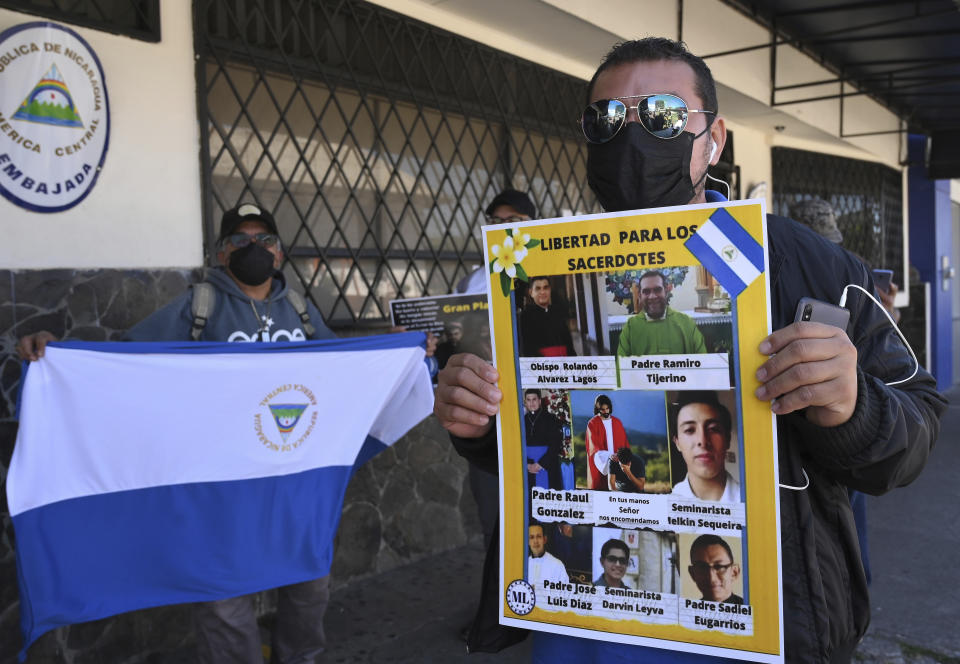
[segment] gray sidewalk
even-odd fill
[[[873,622],[854,660],[871,664],[960,664],[960,602],[956,599],[960,578],[960,388],[947,393],[952,403],[943,421],[941,437],[923,474],[911,486],[868,501],[868,516],[873,574]],[[483,553],[480,543],[426,559],[382,575],[355,582],[335,592],[325,622],[332,648],[322,661],[326,664],[354,662],[422,663],[447,662],[520,664],[530,662],[530,639],[496,655],[468,655],[458,632],[470,619],[479,587]]]
[[[476,545],[459,548],[377,576],[353,583],[333,593],[325,622],[330,649],[321,661],[325,664],[351,663],[356,662],[410,664],[441,662],[479,664],[494,662],[508,664],[529,662],[530,639],[498,654],[468,654],[459,633],[472,617],[479,590],[484,551],[478,537]]]
[[[941,423],[941,435],[921,476],[909,486],[879,497],[868,497],[868,526],[873,581],[871,589],[872,624],[860,652],[868,662],[946,662],[960,664],[960,601],[957,596],[960,579],[960,408],[960,387],[946,392],[951,404]]]

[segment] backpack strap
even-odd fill
[[[193,285],[192,292],[191,308],[192,322],[190,333],[192,341],[199,341],[208,320],[211,316],[215,307],[216,299],[216,292],[214,287],[210,282],[202,281]]]
[[[316,332],[316,328],[312,323],[307,309],[307,305],[304,297],[299,292],[289,289],[286,294],[286,298],[298,315],[301,321],[305,333],[308,339],[313,338]]]

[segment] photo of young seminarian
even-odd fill
[[[676,593],[681,584],[681,574],[677,567],[678,537],[676,533],[668,531],[636,530],[602,526],[593,528],[592,536],[593,546],[593,559],[592,582],[595,586],[636,590],[644,590],[661,593]]]
[[[736,424],[735,395],[733,391],[670,391],[666,393],[669,431],[671,443],[670,452],[672,495],[683,499],[736,503],[742,500],[740,482],[740,447]]]

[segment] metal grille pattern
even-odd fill
[[[151,42],[159,42],[161,37],[159,0],[0,0],[0,7],[70,23]]]
[[[902,176],[899,172],[882,164],[786,148],[772,148],[773,209],[776,214],[790,216],[790,206],[801,200],[816,197],[825,200],[833,207],[839,228],[843,235],[843,247],[863,258],[874,268],[886,268],[894,270],[894,281],[903,286],[903,244]]]
[[[586,184],[586,153],[574,121],[582,103],[584,82],[357,0],[197,0],[195,4],[202,139],[204,144],[205,198],[208,247],[222,212],[240,200],[254,200],[275,214],[288,257],[287,276],[300,284],[333,326],[379,324],[389,317],[389,299],[446,293],[481,260],[480,227],[485,206],[503,187],[529,191],[542,218],[600,210]]]

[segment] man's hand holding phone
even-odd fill
[[[857,350],[846,334],[845,327],[849,312],[844,317],[833,311],[828,311],[835,325],[817,321],[821,316],[817,310],[841,309],[832,305],[805,298],[798,307],[798,321],[775,332],[762,341],[759,347],[760,352],[771,357],[757,370],[756,377],[762,383],[755,393],[759,399],[772,402],[770,410],[781,416],[804,408],[807,420],[821,427],[839,426],[849,420],[855,409],[857,397]],[[838,327],[841,318],[843,327]]]

